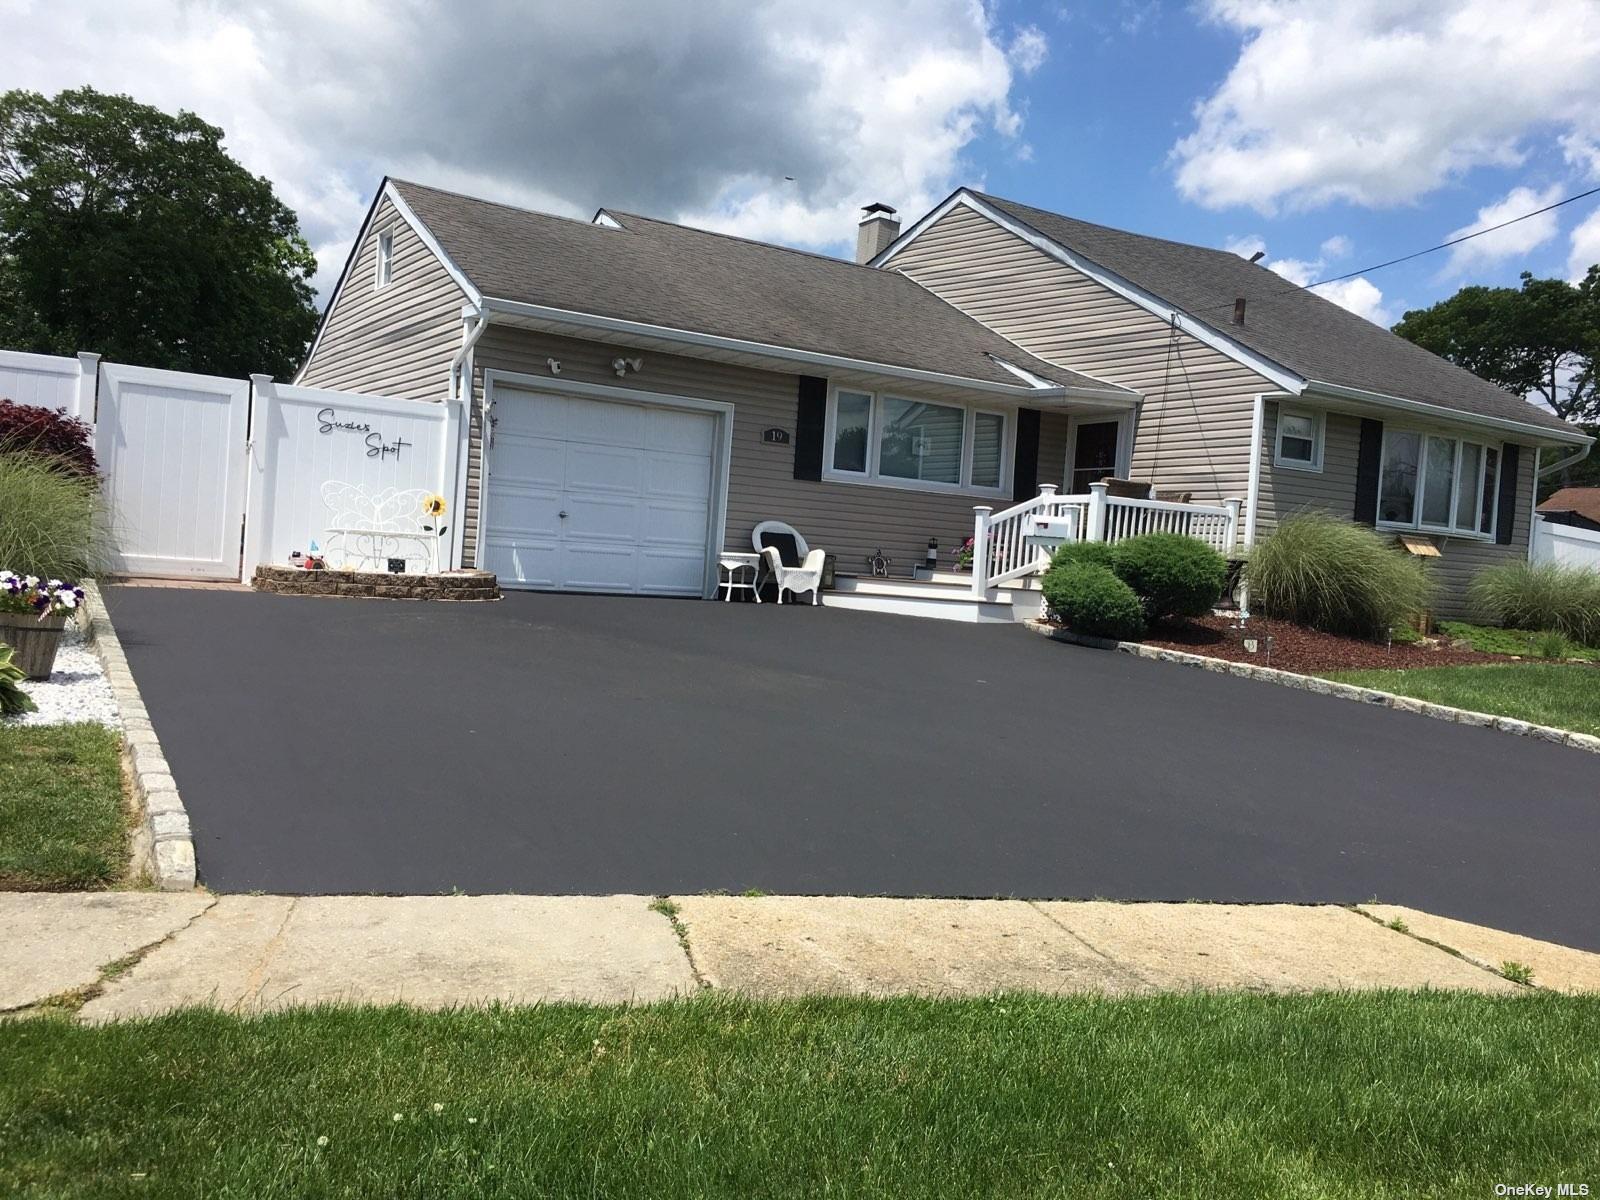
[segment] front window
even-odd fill
[[[831,477],[876,482],[890,486],[948,490],[1001,491],[1005,471],[1007,419],[1002,413],[894,396],[841,389],[834,394],[829,410],[830,434],[827,474]]]
[[[841,391],[837,397],[833,460],[834,470],[865,474],[866,468],[870,421],[871,395]]]
[[[879,474],[884,477],[958,485],[961,481],[961,466],[965,417],[964,410],[957,407],[919,402],[884,396],[880,402],[882,411],[879,462]]]
[[[1277,465],[1310,470],[1320,470],[1322,465],[1322,443],[1323,419],[1321,415],[1284,409],[1280,411],[1277,429]]]
[[[1401,430],[1385,430],[1380,478],[1378,516],[1381,524],[1485,537],[1493,533],[1498,478],[1499,448],[1460,438]]]

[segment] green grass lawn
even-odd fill
[[[118,735],[98,724],[33,727],[0,724],[0,890],[64,890],[101,887],[119,880],[125,872],[127,849],[127,817],[122,798]]]
[[[83,1028],[58,1017],[0,1023],[0,1194],[34,1197],[292,1198],[603,1197],[1253,1197],[1490,1196],[1495,1182],[1595,1178],[1600,1120],[1600,1000],[1537,993],[1511,998],[1442,993],[1333,993],[1308,996],[1170,995],[1130,999],[1009,997],[992,1000],[812,1000],[763,1005],[715,996],[635,1009],[568,1006],[428,1014],[398,1009],[318,1009],[249,1020],[195,1010],[144,1022]]]
[[[1471,710],[1496,714],[1593,735],[1600,735],[1600,669],[1592,666],[1533,663],[1500,664],[1391,670],[1364,670],[1327,673],[1327,678]]]
[[[1451,638],[1468,641],[1475,650],[1486,653],[1536,657],[1538,632],[1476,625],[1464,622],[1441,621],[1438,625],[1439,632]],[[1570,643],[1566,657],[1592,660],[1600,659],[1600,650]]]

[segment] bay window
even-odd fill
[[[1008,456],[1009,419],[1001,412],[840,388],[833,393],[829,405],[824,478],[917,489],[1003,493]]]
[[[1496,512],[1499,448],[1457,437],[1399,429],[1385,428],[1379,485],[1378,520],[1380,525],[1468,536],[1492,536]]]

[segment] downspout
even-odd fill
[[[1528,549],[1529,562],[1533,561],[1535,545],[1538,535],[1538,481],[1545,476],[1576,464],[1588,457],[1595,444],[1591,441],[1570,454],[1551,463],[1547,466],[1541,465],[1542,448],[1535,448],[1534,485],[1531,504]]]
[[[472,350],[489,324],[489,313],[469,305],[462,308],[463,339],[449,366],[449,403],[457,404],[461,426],[461,440],[458,446],[454,500],[457,516],[452,554],[453,565],[463,565],[465,556],[465,515],[467,482],[470,470],[472,362]],[[482,427],[486,444],[488,426],[486,410],[483,414]],[[475,316],[476,324],[467,325]]]
[[[1254,546],[1256,532],[1264,433],[1264,394],[1258,393],[1254,398],[1250,444],[1250,456],[1247,481],[1243,543],[1246,550]]]

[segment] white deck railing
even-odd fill
[[[1001,584],[1042,571],[1049,563],[1050,551],[1033,538],[1042,520],[1050,520],[1053,535],[1071,540],[1114,542],[1151,532],[1171,532],[1197,538],[1224,555],[1232,555],[1239,541],[1241,500],[1229,499],[1220,506],[1110,497],[1105,483],[1095,483],[1087,495],[1058,495],[1055,485],[1043,485],[1039,495],[995,514],[990,506],[975,506],[973,573],[973,592],[980,595]]]

